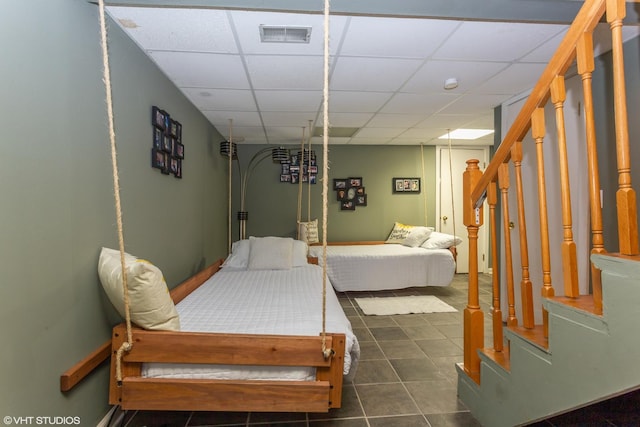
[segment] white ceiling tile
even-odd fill
[[[333,113],[331,109],[331,103],[330,105],[329,121],[331,127],[361,127],[371,120],[374,115],[371,113]],[[321,113],[315,126],[321,127],[323,124],[323,117]]]
[[[557,49],[560,43],[564,37],[568,28],[565,26],[557,35],[551,38],[547,41],[532,51],[521,58],[521,61],[526,62],[530,62],[547,63],[551,58]]]
[[[507,99],[509,98],[504,95],[477,95],[467,94],[460,98],[440,112],[444,114],[480,114],[484,115],[491,111]]]
[[[184,88],[183,92],[196,107],[202,110],[220,110],[243,111],[258,111],[253,98],[252,92],[248,90],[220,89],[198,88]]]
[[[512,94],[517,94],[532,88],[540,77],[547,64],[539,63],[517,63],[508,67],[484,83],[479,85],[469,92],[475,94],[501,94],[505,95]]]
[[[333,73],[331,77],[330,88],[337,90],[341,90],[352,91],[356,90],[369,91],[393,91],[398,90],[423,62],[419,60],[407,59],[358,58],[350,57],[341,57],[337,62]]]
[[[240,57],[236,55],[208,54],[201,53],[152,51],[148,53],[157,64],[178,87],[223,88],[234,89],[249,89],[249,84]]]
[[[413,129],[408,131],[428,129],[437,129],[441,130],[452,129],[456,129],[463,126],[471,121],[477,116],[473,114],[442,114],[438,113],[429,117],[416,125]]]
[[[252,83],[254,89],[278,89],[301,90],[322,90],[323,84],[323,62],[322,57],[316,56],[264,56],[248,55],[246,58],[247,67]]]
[[[380,128],[366,127],[361,129],[360,129],[356,135],[359,138],[373,138],[377,137],[384,138],[393,138],[399,135],[407,129],[403,127],[399,128]]]
[[[391,98],[389,102],[381,109],[381,113],[400,114],[415,114],[430,115],[438,111],[457,99],[460,95],[449,93],[416,94],[408,93],[398,93]]]
[[[459,93],[469,91],[481,83],[490,78],[509,65],[509,63],[503,62],[487,62],[451,61],[439,61],[433,60],[425,63],[407,83],[402,89],[403,92],[431,93],[444,91],[444,83],[447,78],[457,78],[459,87],[449,92],[454,93]]]
[[[312,120],[316,113],[322,101],[322,91],[289,91],[281,90],[277,91],[265,90],[256,90],[255,94],[260,111],[291,111],[310,112],[314,114],[310,114]]]
[[[362,17],[356,16],[351,18],[346,35],[341,48],[340,54],[346,56],[369,56],[395,58],[428,58],[435,50],[450,34],[459,24],[459,22],[442,20],[405,19],[382,17]]]
[[[337,113],[360,112],[358,113],[376,112],[388,101],[393,94],[392,92],[380,92],[330,91],[330,110]]]
[[[165,8],[143,8],[110,6],[105,9],[135,41],[146,50],[182,51],[224,53],[238,53],[237,47],[224,11],[211,9]]]
[[[323,16],[316,14],[283,13],[269,12],[236,11],[229,11],[230,15],[234,25],[240,46],[244,54],[303,55],[323,55],[324,49],[324,29]],[[259,29],[260,25],[288,26],[301,27],[311,27],[311,35],[309,43],[261,43]],[[332,16],[330,20],[330,34],[332,40],[338,40],[342,35],[347,18],[343,16]],[[338,43],[329,43],[330,53],[334,53]]]
[[[438,50],[434,55],[432,59],[463,60],[514,61],[531,51],[542,44],[562,30],[565,26],[548,24],[523,24],[492,22],[464,22],[457,30]]]
[[[424,117],[424,116],[417,114],[376,114],[367,124],[368,127],[412,127],[416,124],[420,122]]]
[[[385,145],[391,142],[393,138],[387,138],[373,137],[369,138],[365,137],[353,137],[349,142],[348,140],[349,145]]]
[[[274,127],[278,126],[289,127],[296,127],[299,129],[308,125],[308,121],[314,119],[314,113],[309,113],[291,111],[287,112],[263,112],[262,115],[265,127]]]
[[[229,125],[229,119],[233,120],[234,127],[241,127],[245,126],[252,127],[262,127],[262,123],[260,116],[257,112],[219,111],[204,111],[203,113],[209,120],[219,131],[226,130]]]

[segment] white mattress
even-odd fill
[[[322,269],[314,264],[285,270],[225,271],[221,270],[177,305],[182,331],[319,336],[322,330]],[[311,380],[315,378],[315,368],[265,367],[213,365],[143,364],[142,376],[150,377],[295,380]],[[354,371],[360,352],[358,342],[330,284],[327,280],[326,311],[327,315],[326,332],[346,333],[346,348],[344,362],[344,374]]]
[[[413,248],[398,244],[379,244],[375,245],[333,245],[327,246],[327,274],[335,290],[342,292],[347,291],[368,291],[396,289],[418,286],[446,286],[450,284],[455,273],[455,261],[451,252],[447,249],[426,249],[419,247]],[[323,263],[321,246],[311,246],[310,251],[310,256],[318,257],[319,265]]]

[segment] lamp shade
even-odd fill
[[[220,154],[226,157],[229,157],[230,152],[233,153],[231,154],[233,159],[237,159],[237,145],[238,144],[227,141],[224,141],[220,142]]]
[[[289,159],[289,150],[286,149],[282,147],[277,147],[272,149],[272,160],[275,162],[280,161],[285,161]]]

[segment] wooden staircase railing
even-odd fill
[[[638,255],[638,227],[635,192],[632,188],[623,55],[622,23],[625,13],[625,0],[586,0],[549,63],[531,92],[484,172],[479,169],[477,160],[469,160],[463,178],[464,223],[468,230],[469,248],[469,288],[468,303],[464,313],[464,372],[480,384],[480,349],[503,365],[508,363],[508,346],[503,346],[503,319],[508,327],[545,347],[549,331],[547,313],[542,309],[542,325],[536,325],[534,318],[534,293],[538,291],[543,298],[554,298],[557,291],[552,282],[552,262],[562,263],[563,299],[576,306],[585,298],[586,305],[597,314],[602,314],[602,295],[599,270],[590,264],[592,296],[579,295],[578,255],[576,248],[569,176],[571,168],[579,167],[588,170],[588,182],[591,246],[591,253],[605,253],[598,161],[596,149],[596,130],[591,82],[594,69],[593,30],[605,14],[611,30],[614,98],[615,144],[618,189],[616,195],[619,252],[624,255]],[[565,126],[565,74],[573,66],[581,77],[584,105],[586,165],[578,165],[568,156]],[[488,204],[493,267],[492,330],[493,348],[484,348],[484,315],[479,301],[477,248],[478,232],[483,223],[484,202]],[[522,168],[525,137],[529,134],[535,145],[537,184],[537,208],[525,214]],[[558,182],[550,182],[544,160],[545,154],[544,140],[549,129],[545,123],[544,108],[548,103],[555,113],[556,157]],[[561,189],[561,231],[549,229],[547,186]],[[507,310],[503,318],[500,299],[499,246],[497,234],[498,227],[502,227],[504,244],[502,272],[506,282]],[[563,234],[558,256],[552,259],[550,232]],[[539,260],[541,283],[532,283],[530,257]],[[527,236],[527,221],[533,218],[539,220],[540,236]],[[519,278],[521,319],[516,318],[515,275]],[[515,194],[516,213],[509,212],[509,194]],[[512,252],[514,245],[513,239],[518,238],[519,257],[516,264]],[[499,203],[502,215],[502,225],[496,224],[496,210]]]

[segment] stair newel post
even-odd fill
[[[622,22],[626,14],[626,5],[624,0],[606,0],[606,13],[607,21],[610,25],[612,37],[613,78],[614,96],[614,107],[618,177],[618,189],[616,193],[616,200],[618,220],[619,250],[623,255],[634,255],[639,254],[636,194],[632,187],[631,178],[630,155],[626,96],[623,49]]]
[[[544,155],[543,144],[546,131],[544,115],[544,108],[538,106],[531,116],[531,128],[532,136],[536,143],[538,200],[540,228],[541,256],[542,277],[543,285],[541,291],[542,298],[550,298],[554,296],[555,292],[552,286],[551,275],[550,250],[548,226],[548,215],[545,176]],[[543,324],[544,336],[548,338],[548,313],[544,307],[542,311],[543,317]]]
[[[582,80],[586,131],[586,143],[588,164],[590,216],[591,224],[592,254],[602,254],[606,253],[604,246],[602,214],[600,191],[599,166],[598,165],[592,84],[592,73],[594,69],[594,61],[592,33],[588,32],[582,35],[576,47],[577,55],[577,68]],[[602,315],[602,295],[601,272],[591,261],[591,279],[595,312]]]
[[[521,164],[523,156],[522,145],[522,141],[516,141],[511,150],[511,158],[514,165],[516,185],[517,208],[521,266],[521,295],[523,319],[523,326],[530,329],[534,327],[533,293],[532,286],[530,279],[529,268],[528,245],[526,226],[524,198]]]
[[[468,299],[468,304],[464,311],[464,366],[465,372],[479,383],[480,361],[478,350],[484,348],[484,318],[479,301],[478,260],[478,231],[483,222],[483,199],[475,201],[470,198],[473,190],[483,175],[478,166],[479,160],[471,159],[466,162],[467,166],[463,176],[463,221],[468,231],[469,248]]]
[[[489,208],[490,231],[492,268],[492,306],[491,310],[492,316],[493,346],[495,351],[500,352],[503,350],[503,341],[504,343],[500,291],[500,278],[498,260],[498,249],[496,215],[497,193],[495,181],[492,181],[487,188],[487,201]]]
[[[579,297],[577,261],[576,245],[573,239],[571,201],[571,194],[569,176],[569,168],[566,144],[565,122],[564,115],[564,103],[566,99],[566,92],[563,76],[556,76],[553,80],[550,87],[552,103],[555,109],[560,175],[562,217],[563,237],[561,248],[563,272],[564,291],[565,297]]]
[[[507,303],[508,307],[507,318],[507,326],[517,326],[518,322],[515,310],[515,297],[513,273],[513,262],[511,238],[511,230],[513,226],[510,220],[508,190],[509,192],[509,168],[508,163],[502,163],[498,169],[498,184],[501,194],[501,202],[503,221],[503,232],[505,259],[505,266],[507,293]]]

